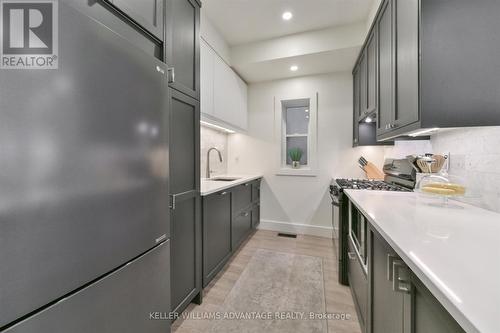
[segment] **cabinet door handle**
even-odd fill
[[[168,83],[174,83],[175,81],[175,69],[174,67],[170,67],[167,69],[168,75]]]
[[[348,258],[351,260],[356,260],[357,258],[356,259],[356,254],[353,252],[348,252]]]
[[[393,291],[397,292],[406,293],[411,293],[411,284],[409,280],[409,270],[405,264],[402,260],[394,260],[393,265]]]
[[[244,186],[246,187],[250,185],[250,183],[245,183]]]
[[[249,216],[249,212],[246,212],[242,215],[245,217]]]
[[[220,196],[223,196],[227,194],[229,192],[224,191],[224,192],[219,193]]]
[[[393,263],[394,261],[399,259],[400,258],[396,256],[391,254],[387,254],[387,279],[388,281],[392,281],[393,279]]]

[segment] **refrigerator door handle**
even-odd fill
[[[171,210],[175,210],[176,208],[176,200],[177,194],[172,194],[174,195],[170,195],[171,200],[170,207]]]

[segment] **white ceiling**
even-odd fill
[[[239,74],[249,83],[279,79],[308,75],[320,74],[344,71],[350,71],[360,50],[360,47],[353,47],[344,49],[298,56],[242,65],[236,67]],[[299,69],[295,72],[290,71],[290,65],[298,65]]]
[[[374,0],[204,0],[202,9],[217,29],[231,46],[283,36],[301,32],[320,29],[333,26],[338,26],[366,20]],[[282,20],[281,16],[284,11],[289,11],[293,13],[293,18],[289,21]]]

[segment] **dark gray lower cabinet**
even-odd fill
[[[232,228],[232,248],[235,249],[239,246],[246,237],[252,228],[252,223],[251,208],[242,211],[233,217]]]
[[[227,261],[231,255],[231,192],[228,190],[203,197],[203,287],[207,286],[209,282],[220,270]]]
[[[370,234],[371,243],[370,248],[370,263],[369,267],[370,295],[369,305],[371,329],[366,331],[372,333],[460,333],[465,332],[440,303],[406,265],[396,253],[375,230],[371,229]]]
[[[371,318],[372,328],[371,333],[400,333],[404,332],[404,294],[393,290],[392,275],[392,264],[395,260],[399,260],[396,254],[386,243],[382,238],[370,230],[371,244],[371,263],[370,267],[371,273],[371,299],[372,303]]]
[[[246,209],[252,202],[252,184],[253,183],[249,182],[242,185],[239,185],[233,188],[232,189],[232,204],[233,214],[237,214],[241,212],[241,210]]]
[[[150,333],[170,333],[170,322],[163,317],[170,310],[170,289],[169,278],[170,242],[168,241],[158,246],[107,276],[93,283],[69,297],[60,301],[31,317],[2,332],[9,333],[82,333],[96,332],[103,333],[135,333],[139,332]],[[157,317],[151,320],[150,316]]]
[[[261,179],[252,181],[212,194],[203,197],[203,287],[206,287],[209,283],[225,265],[232,255],[257,226],[260,222],[260,185]]]
[[[349,239],[348,244],[348,277],[349,283],[356,308],[357,309],[358,317],[362,332],[366,332],[366,325],[368,309],[368,283],[367,276],[357,256],[352,243],[352,239]]]
[[[415,275],[411,272],[410,276],[411,284],[411,308],[406,315],[411,321],[410,329],[405,332],[412,333],[466,333],[433,295],[429,291]]]
[[[260,202],[258,202],[253,206],[252,210],[251,215],[252,213],[252,228],[256,229],[255,228],[260,224]]]
[[[171,275],[172,293],[171,300],[173,312],[182,312],[192,300],[201,302],[202,279],[202,237],[201,214],[201,200],[199,194],[200,182],[199,151],[199,102],[170,88],[171,95],[170,116],[170,164],[171,230],[172,253],[171,266]]]

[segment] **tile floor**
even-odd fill
[[[337,281],[337,267],[335,253],[331,239],[300,235],[296,239],[279,237],[276,232],[260,230],[250,236],[234,255],[226,266],[204,290],[204,297],[202,305],[191,304],[180,317],[172,324],[172,333],[196,333],[209,332],[212,324],[212,319],[205,319],[207,313],[220,311],[222,304],[257,249],[264,249],[282,252],[312,256],[321,258],[323,263],[324,287],[327,313],[342,313],[351,315],[349,320],[327,320],[328,333],[361,333],[352,298],[348,287],[340,285]],[[189,313],[190,317],[185,320],[182,316]]]

